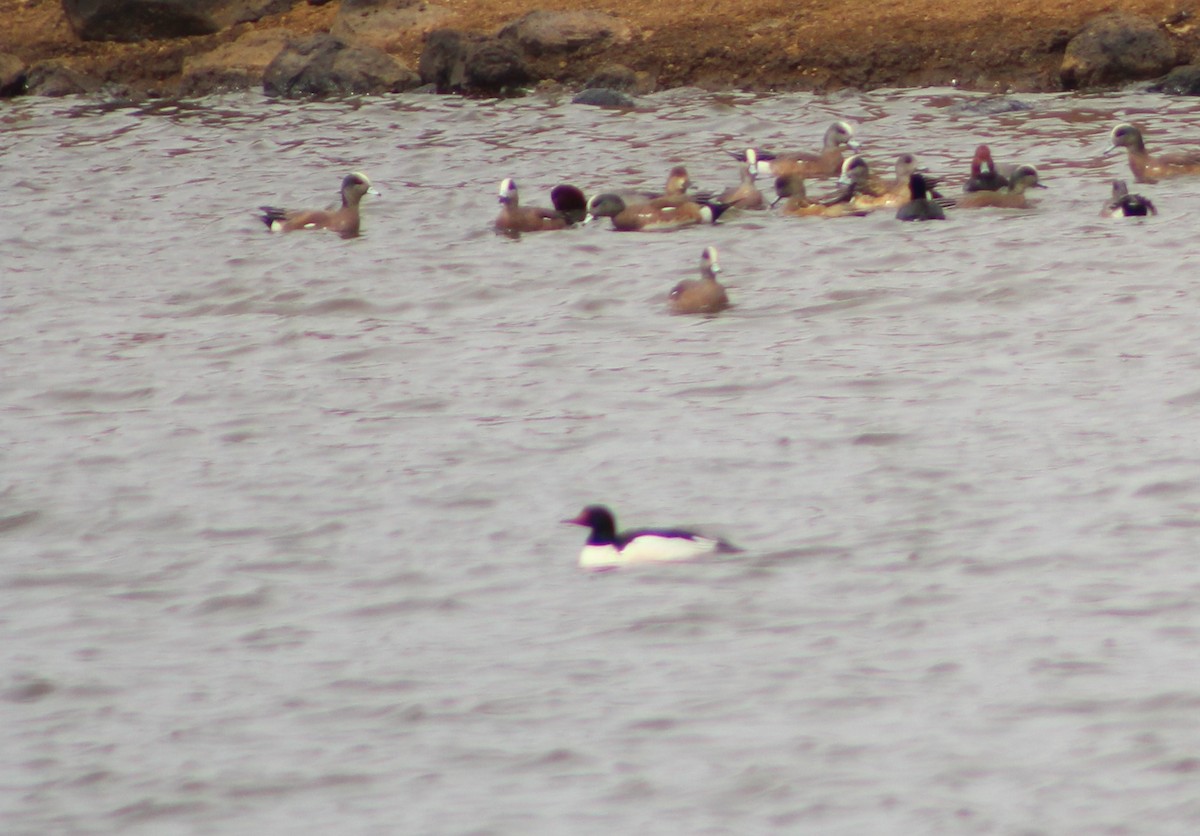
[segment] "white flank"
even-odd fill
[[[701,208],[699,215],[704,223],[714,223],[713,213],[710,207],[706,205]]]
[[[283,225],[282,221],[278,220],[273,220],[270,226],[270,230],[273,232],[283,232]]]
[[[592,569],[613,568],[635,564],[686,561],[715,551],[719,544],[716,540],[700,537],[694,539],[648,535],[640,535],[619,551],[614,545],[585,545],[580,554],[579,564],[581,568]]]

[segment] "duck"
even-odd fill
[[[896,197],[891,194],[888,185],[872,171],[866,159],[860,155],[853,155],[844,161],[838,183],[842,188],[827,204],[850,203],[857,209],[870,210],[887,206],[898,206],[908,200],[907,179],[905,180],[903,197]]]
[[[910,175],[909,186],[911,199],[897,210],[896,218],[903,221],[945,220],[945,214],[941,204],[929,198],[927,185],[924,175],[919,172],[915,172]]]
[[[365,194],[379,195],[366,175],[360,172],[353,172],[343,179],[340,190],[341,204],[339,208],[327,210],[290,210],[267,206],[260,206],[261,219],[272,232],[288,232],[297,230],[320,229],[332,231],[345,239],[359,236],[361,222],[360,203]]]
[[[989,207],[1019,209],[1029,209],[1030,205],[1025,193],[1028,188],[1046,188],[1039,180],[1037,169],[1030,165],[1019,165],[1013,170],[1007,187],[992,191],[977,191],[957,198],[953,204],[958,208],[982,208]]]
[[[996,191],[1009,185],[1008,179],[999,173],[994,162],[988,144],[979,144],[976,149],[971,163],[970,176],[963,188],[964,192],[969,193],[984,191]]]
[[[760,165],[765,162],[770,173],[777,177],[796,172],[806,179],[839,176],[843,162],[843,146],[856,151],[861,145],[854,137],[854,129],[845,121],[838,121],[831,124],[824,134],[822,147],[819,152],[799,152],[776,154],[755,149]],[[744,155],[738,155],[738,159],[745,159]]]
[[[718,196],[719,202],[733,208],[749,210],[761,210],[767,207],[761,191],[757,187],[756,182],[759,172],[757,154],[754,149],[748,149],[745,153],[745,164],[740,167],[740,182],[738,186],[727,189]]]
[[[1157,214],[1157,210],[1151,201],[1141,195],[1129,193],[1128,186],[1124,180],[1114,179],[1112,183],[1112,196],[1105,204],[1100,213],[1101,217],[1138,217]]]
[[[692,185],[687,168],[681,165],[671,167],[668,173],[661,197],[669,197],[686,198],[688,191]]]
[[[582,223],[586,216],[587,199],[583,191],[575,186],[567,184],[560,184],[552,189],[550,194],[551,202],[554,208],[570,225]]]
[[[700,278],[680,281],[670,292],[668,302],[673,314],[715,314],[729,307],[729,302],[725,288],[718,281],[716,277],[721,270],[716,247],[708,246],[703,250],[700,262]]]
[[[693,225],[715,223],[728,206],[721,203],[702,203],[686,198],[666,196],[630,205],[618,194],[604,193],[592,197],[588,202],[585,224],[599,217],[611,217],[613,228],[619,231],[665,231]]]
[[[597,570],[612,569],[637,564],[687,561],[710,554],[740,552],[739,548],[724,540],[681,529],[641,529],[617,533],[615,516],[605,505],[589,505],[583,509],[577,517],[562,521],[566,524],[581,525],[591,530],[579,557],[579,567],[586,569]]]
[[[851,202],[836,202],[826,203],[814,202],[808,198],[803,178],[797,171],[776,178],[775,187],[777,198],[771,206],[777,205],[781,200],[785,202],[779,214],[796,217],[819,217],[832,218],[852,216],[865,216],[870,211],[854,207]]]
[[[1106,156],[1122,148],[1127,149],[1129,166],[1136,182],[1153,184],[1162,179],[1178,176],[1200,174],[1200,151],[1190,151],[1176,152],[1159,155],[1151,155],[1147,152],[1140,129],[1130,123],[1122,123],[1113,128],[1110,134],[1110,143],[1104,152]]]
[[[502,207],[494,222],[494,226],[497,232],[512,235],[530,232],[564,229],[573,224],[564,213],[556,209],[548,209],[536,207],[524,207],[520,205],[517,183],[511,178],[505,178],[499,185],[498,200]],[[577,197],[582,199],[582,191],[577,196],[569,192],[562,192],[559,199],[566,201],[565,206]]]

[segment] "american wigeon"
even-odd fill
[[[678,283],[670,292],[668,301],[672,312],[678,314],[714,314],[730,306],[725,288],[717,281],[716,274],[721,271],[715,247],[709,246],[704,249],[700,262],[700,278],[684,280]]]
[[[679,197],[663,197],[631,205],[627,205],[621,196],[609,193],[592,196],[587,205],[587,221],[600,217],[610,217],[614,228],[620,231],[664,231],[697,224],[715,223],[728,206],[718,203],[702,203]]]
[[[1110,143],[1104,152],[1107,156],[1121,148],[1126,148],[1128,152],[1128,163],[1137,183],[1155,183],[1162,179],[1176,176],[1200,174],[1200,151],[1189,151],[1175,152],[1158,155],[1150,155],[1146,150],[1141,131],[1132,124],[1122,123],[1113,128],[1110,135]]]
[[[501,209],[494,222],[495,229],[499,232],[511,235],[528,232],[564,229],[572,224],[561,211],[535,207],[524,207],[520,205],[517,185],[513,179],[507,178],[500,182],[498,193],[498,200],[501,205]]]
[[[663,192],[661,196],[666,197],[686,197],[688,190],[692,186],[688,171],[683,165],[675,166],[668,173]]]
[[[841,175],[838,180],[839,190],[826,204],[849,204],[858,210],[869,211],[883,207],[900,205],[908,199],[906,180],[904,196],[899,199],[893,198],[889,191],[887,184],[872,171],[866,159],[859,154],[844,159]]]
[[[903,221],[945,220],[945,214],[941,206],[935,201],[928,197],[928,190],[925,178],[921,173],[915,172],[910,175],[909,186],[911,199],[897,210],[896,218]]]
[[[775,178],[775,188],[777,198],[773,206],[782,200],[786,202],[780,210],[780,214],[797,217],[820,217],[831,218],[867,215],[869,210],[855,208],[850,202],[821,203],[812,201],[808,198],[804,181],[799,173],[795,172]]]
[[[586,216],[587,198],[582,190],[572,185],[562,184],[552,188],[550,195],[552,204],[555,210],[567,220],[568,224],[582,223]]]
[[[577,517],[562,521],[567,524],[580,525],[590,529],[588,537],[579,557],[579,567],[587,569],[610,569],[636,564],[686,561],[710,554],[740,552],[739,548],[722,539],[680,529],[641,529],[617,533],[614,514],[606,507],[599,504],[585,507]]]
[[[727,189],[718,197],[719,202],[733,208],[751,210],[759,210],[767,208],[761,191],[757,187],[756,182],[759,172],[759,166],[755,149],[747,149],[745,156],[745,163],[739,167],[740,182],[738,186]]]
[[[360,203],[365,194],[379,195],[365,174],[354,172],[344,177],[341,187],[341,206],[335,209],[323,210],[289,210],[268,206],[260,206],[261,219],[271,231],[284,232],[306,229],[323,229],[335,232],[343,238],[352,238],[359,235],[361,222]]]
[[[988,207],[1018,209],[1028,209],[1030,205],[1025,193],[1028,188],[1046,188],[1039,180],[1037,169],[1029,165],[1019,165],[1013,171],[1007,187],[993,191],[976,191],[956,199],[954,205],[958,208],[984,208]]]
[[[980,144],[976,149],[971,163],[970,176],[964,186],[964,192],[969,193],[984,191],[994,191],[1007,187],[1009,183],[1008,179],[999,172],[993,160],[989,147],[985,144]]]
[[[1112,183],[1112,196],[1105,204],[1100,213],[1101,217],[1137,217],[1157,214],[1157,210],[1151,201],[1141,195],[1129,193],[1128,186],[1124,180],[1114,179]]]
[[[756,149],[759,164],[776,177],[796,173],[806,179],[825,177],[835,177],[840,174],[843,161],[843,146],[855,150],[861,146],[854,137],[854,130],[847,122],[839,121],[832,124],[824,133],[822,149],[817,152],[798,152],[775,154]],[[738,159],[745,159],[742,154]]]

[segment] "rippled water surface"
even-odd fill
[[[4,834],[559,833],[1193,833],[1200,824],[1200,531],[1200,319],[1195,230],[1200,178],[1139,187],[1161,210],[1146,222],[1098,219],[1111,176],[1128,176],[1122,158],[1100,156],[1115,121],[1141,120],[1151,146],[1200,144],[1200,105],[1145,96],[1027,98],[1031,111],[981,115],[956,91],[758,97],[674,91],[623,114],[534,99],[494,103],[418,96],[296,106],[243,97],[129,107],[23,98],[0,108],[2,480],[0,484],[0,817]],[[719,189],[737,179],[725,150],[811,147],[832,119],[849,119],[875,163],[912,150],[956,192],[975,144],[986,140],[998,161],[1036,163],[1047,187],[1035,212],[960,211],[944,224],[903,225],[886,213],[834,222],[750,214],[671,234],[617,234],[601,225],[510,240],[491,233],[497,181],[516,177],[526,203],[545,203],[550,186],[657,188],[670,164],[685,163],[699,186]],[[557,523],[589,502],[609,502],[625,524],[708,524],[747,549],[732,560],[589,575],[574,568],[584,532]],[[363,238],[268,234],[251,213],[258,204],[324,204],[350,170],[366,170],[384,195],[366,203]],[[668,316],[663,295],[716,244],[736,307],[714,320]]]

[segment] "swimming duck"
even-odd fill
[[[910,175],[909,186],[911,199],[897,210],[896,218],[903,221],[945,220],[945,214],[941,206],[935,201],[929,198],[927,184],[923,175],[917,171]]]
[[[729,188],[722,192],[718,199],[720,203],[725,204],[732,208],[751,210],[758,210],[765,209],[766,205],[762,194],[756,185],[759,169],[756,151],[752,149],[748,149],[745,154],[745,164],[740,167],[740,182],[738,186]]]
[[[1013,171],[1007,187],[992,191],[976,191],[956,199],[954,205],[958,208],[983,208],[987,207],[1021,209],[1031,208],[1025,193],[1028,188],[1046,188],[1040,183],[1037,169],[1029,165],[1019,165]]]
[[[1137,194],[1130,194],[1125,180],[1112,180],[1112,196],[1105,204],[1100,213],[1101,217],[1127,217],[1157,215],[1157,210],[1149,199]]]
[[[576,518],[563,521],[564,523],[585,526],[591,530],[579,558],[579,567],[587,569],[608,569],[635,564],[685,561],[709,554],[738,552],[738,548],[723,540],[680,529],[643,529],[617,533],[614,514],[604,505],[591,505],[584,508]]]
[[[686,198],[687,193],[692,184],[686,167],[680,165],[672,168],[669,172],[665,183],[663,192],[661,196],[666,197],[675,197]]]
[[[835,177],[840,174],[843,161],[843,146],[855,150],[861,146],[854,136],[854,129],[844,121],[833,122],[824,134],[822,149],[818,152],[799,152],[776,154],[755,149],[760,166],[765,163],[768,171],[776,177],[798,172],[802,178]],[[743,154],[738,159],[745,159]]]
[[[260,206],[261,219],[271,231],[284,232],[306,229],[325,229],[335,232],[343,238],[353,238],[359,234],[361,221],[359,208],[361,200],[365,194],[378,195],[366,175],[360,172],[354,172],[344,178],[341,187],[341,207],[333,210],[289,210],[268,206]]]
[[[513,179],[507,178],[500,182],[498,193],[498,200],[502,207],[494,222],[495,229],[499,232],[511,235],[529,232],[564,229],[572,224],[561,211],[535,207],[524,207],[520,205],[517,185]],[[582,191],[576,196],[571,194],[569,199],[582,198]]]
[[[552,189],[550,194],[551,202],[557,212],[570,224],[582,223],[586,216],[587,198],[580,188],[568,184],[560,184]]]
[[[614,228],[620,231],[662,231],[698,224],[715,223],[728,206],[718,203],[702,203],[679,197],[663,197],[628,206],[620,195],[608,193],[593,196],[588,202],[586,223],[597,217],[610,217]]]
[[[807,196],[804,180],[799,173],[795,172],[775,178],[775,188],[777,198],[771,206],[778,204],[781,200],[786,201],[780,210],[781,214],[798,217],[820,217],[831,218],[853,216],[865,216],[869,210],[855,208],[849,201],[824,203],[811,201]]]
[[[700,262],[700,278],[681,281],[669,293],[669,305],[672,312],[678,314],[714,314],[727,308],[729,304],[725,288],[717,281],[716,274],[721,272],[716,247],[710,246],[704,249]]]
[[[1009,183],[1008,179],[998,172],[989,148],[986,144],[980,144],[976,149],[971,165],[970,177],[964,186],[964,192],[971,193],[983,191],[994,191],[1007,187]]]
[[[1105,150],[1105,155],[1113,153],[1122,147],[1127,149],[1129,166],[1137,183],[1155,183],[1162,179],[1176,176],[1200,174],[1200,151],[1188,151],[1151,155],[1147,152],[1141,132],[1137,127],[1127,123],[1122,123],[1113,128],[1110,135],[1110,144]]]

